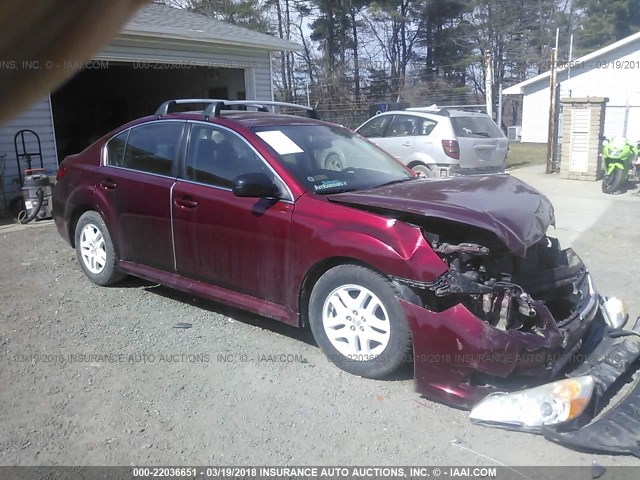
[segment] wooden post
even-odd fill
[[[556,134],[557,92],[557,49],[553,49],[551,55],[550,86],[550,103],[549,114],[548,137],[548,145],[547,154],[546,173],[548,174],[553,173],[552,163],[555,152]]]

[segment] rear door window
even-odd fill
[[[148,124],[133,128],[130,131],[124,155],[124,168],[165,176],[171,176],[173,172],[173,165],[179,149],[185,122],[167,121]]]
[[[424,118],[420,118],[420,122],[417,126],[417,131],[416,135],[422,136],[426,136],[430,135],[438,123],[430,119]]]
[[[107,147],[106,163],[111,166],[124,167],[124,156],[126,145],[127,139],[129,134],[129,130],[127,130],[114,137],[108,142]]]
[[[475,116],[470,116],[466,117],[452,117],[451,120],[456,137],[485,138],[500,138],[505,136],[495,123],[489,117]]]

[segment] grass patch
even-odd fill
[[[547,148],[547,144],[510,142],[509,152],[507,158],[507,162],[508,168],[514,168],[527,166],[537,164],[546,164]]]

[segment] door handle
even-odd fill
[[[107,179],[100,182],[100,184],[101,186],[106,189],[114,189],[118,186],[117,185],[112,179]]]
[[[406,142],[402,144],[403,147],[407,147],[407,148],[412,146],[414,144],[407,142]]]
[[[174,204],[177,206],[185,208],[195,208],[198,206],[198,202],[193,200],[188,197],[182,197],[174,199]]]

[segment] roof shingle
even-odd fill
[[[295,43],[222,21],[203,15],[161,4],[151,3],[140,9],[131,21],[123,28],[122,33],[137,35],[153,35],[168,38],[175,38],[221,44],[236,45],[271,50],[300,50],[301,46]]]

